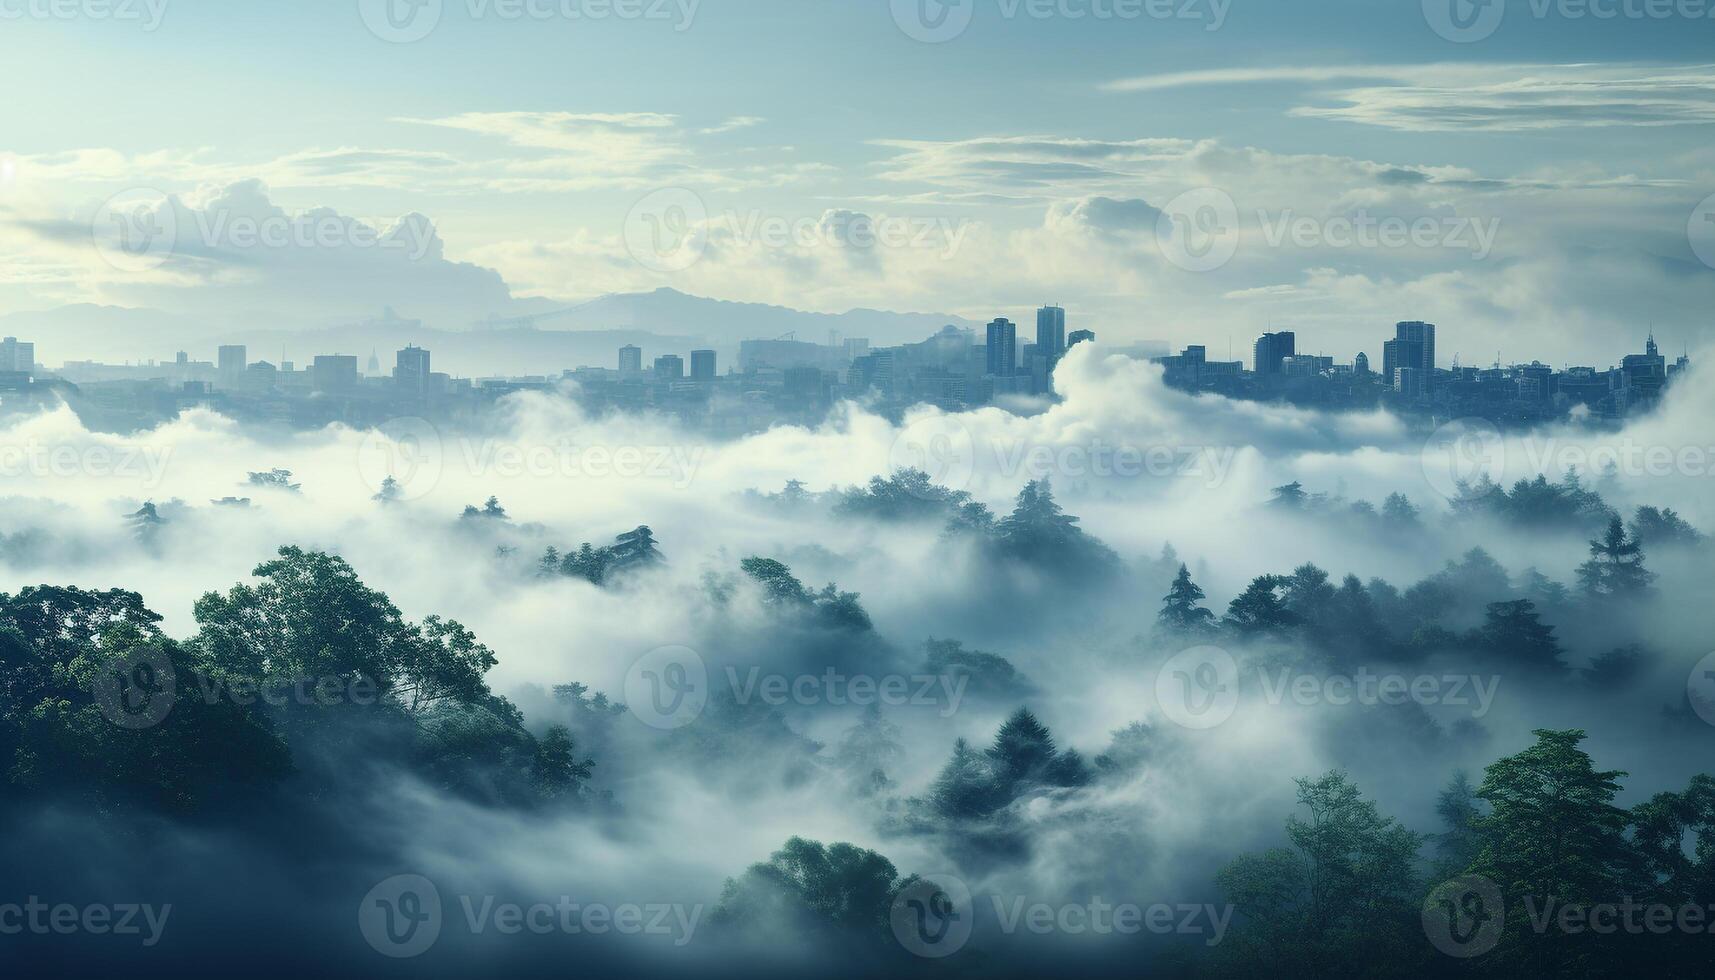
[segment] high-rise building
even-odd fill
[[[345,393],[356,389],[358,385],[358,362],[356,356],[338,355],[316,355],[311,366],[311,381],[313,389],[318,392],[331,393]]]
[[[716,379],[717,363],[716,352],[711,350],[693,350],[691,354],[691,377],[693,381],[704,382],[711,382]]]
[[[1017,368],[1016,325],[1006,318],[998,318],[987,325],[986,362],[986,374],[997,377],[1010,377],[1015,375]]]
[[[663,355],[654,361],[654,373],[657,380],[662,381],[674,381],[683,380],[685,375],[685,366],[683,358],[677,355]]]
[[[1051,365],[1067,350],[1064,308],[1045,306],[1037,311],[1036,344],[1036,354],[1047,357]]]
[[[1286,358],[1296,356],[1296,336],[1292,331],[1264,333],[1256,342],[1254,349],[1254,360],[1253,371],[1260,376],[1277,375],[1282,373],[1282,361]]]
[[[1417,359],[1415,363],[1402,365],[1417,368],[1420,373],[1421,394],[1428,395],[1433,391],[1436,362],[1436,325],[1420,321],[1405,321],[1396,324],[1396,339],[1415,345]]]
[[[1356,356],[1354,363],[1354,374],[1361,376],[1367,376],[1371,371],[1369,359],[1366,352],[1359,352]]]
[[[33,374],[35,368],[33,343],[19,341],[14,337],[6,337],[0,344],[0,372]]]
[[[619,372],[623,378],[635,378],[642,373],[642,349],[632,345],[628,345],[621,348],[619,352]]]
[[[227,388],[238,388],[242,384],[247,363],[247,348],[243,345],[224,345],[219,347],[217,364],[220,383]]]
[[[398,351],[396,355],[396,364],[393,375],[396,386],[403,392],[415,395],[426,394],[431,373],[431,356],[428,350],[412,345]]]

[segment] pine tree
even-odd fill
[[[1446,830],[1435,837],[1439,857],[1439,876],[1444,879],[1462,874],[1478,856],[1481,845],[1477,824],[1481,814],[1477,804],[1477,791],[1464,771],[1458,771],[1445,789],[1439,795],[1436,808]]]
[[[1552,626],[1543,624],[1534,604],[1529,599],[1488,604],[1485,623],[1477,632],[1477,644],[1491,652],[1501,661],[1536,668],[1565,669],[1561,659],[1562,651]]]
[[[1158,616],[1158,622],[1167,629],[1184,633],[1194,633],[1209,629],[1213,625],[1214,613],[1199,605],[1206,596],[1204,590],[1193,582],[1187,566],[1181,563],[1176,577],[1168,593],[1163,599],[1163,607]]]
[[[1308,498],[1300,482],[1295,481],[1275,488],[1271,491],[1273,495],[1270,505],[1289,509],[1302,509]]]
[[[1223,620],[1224,625],[1243,635],[1248,635],[1282,631],[1299,623],[1298,617],[1286,607],[1281,595],[1285,587],[1285,578],[1273,575],[1263,575],[1253,580],[1243,593],[1233,599]]]
[[[1604,536],[1590,542],[1591,559],[1578,568],[1580,585],[1588,596],[1607,598],[1638,598],[1648,594],[1656,576],[1645,568],[1642,542],[1628,536],[1622,520],[1616,515],[1611,520]]]
[[[973,750],[965,739],[961,738],[955,742],[952,755],[937,777],[930,791],[929,802],[934,811],[943,818],[953,820],[978,818],[991,812],[997,804],[993,770],[982,753]]]

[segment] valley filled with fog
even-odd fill
[[[171,926],[139,962],[148,970],[227,948],[293,965],[334,950],[393,968],[359,918],[368,892],[403,874],[434,882],[444,914],[432,969],[663,966],[712,974],[802,971],[833,956],[861,968],[980,975],[1046,964],[1174,975],[1254,966],[1277,939],[1233,862],[1285,846],[1309,781],[1335,772],[1422,842],[1409,860],[1416,897],[1463,864],[1443,791],[1535,743],[1534,730],[1579,730],[1598,769],[1625,771],[1616,805],[1634,808],[1712,768],[1715,686],[1697,679],[1715,624],[1713,386],[1703,357],[1655,411],[1614,430],[1428,431],[1386,414],[1336,415],[1169,390],[1155,364],[1075,346],[1053,377],[1059,400],[1027,412],[913,410],[900,425],[848,403],[822,423],[713,443],[649,416],[586,417],[561,393],[520,393],[465,430],[402,419],[374,431],[265,432],[202,410],[130,435],[89,431],[68,407],[8,418],[0,438],[0,581],[17,644],[85,643],[47,687],[96,678],[93,695],[9,706],[4,748],[19,778],[0,855],[15,881],[172,907]],[[905,876],[942,876],[968,889],[970,938],[945,962],[814,901],[789,901],[791,873],[838,857],[791,838],[876,852]],[[474,926],[485,904],[556,902],[642,907],[645,927],[504,933]],[[95,661],[115,656],[124,676],[143,647],[177,667],[170,716],[114,725]],[[81,589],[97,627],[31,634],[22,589]],[[244,698],[243,684],[333,678],[349,704]],[[1062,912],[1100,905],[1138,906],[1157,928],[1079,929]],[[380,667],[339,657],[368,628],[407,651]],[[1044,931],[1007,919],[1040,903],[1057,911]],[[115,936],[90,948],[118,964],[138,955]],[[1411,897],[1407,955],[1428,955]],[[155,623],[106,591],[136,592]],[[365,627],[380,593],[397,609]],[[367,700],[342,687],[357,677],[377,686]],[[903,892],[884,874],[882,908]]]

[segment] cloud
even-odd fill
[[[1548,64],[1439,64],[1390,66],[1369,65],[1206,70],[1141,76],[1108,82],[1101,88],[1113,92],[1152,92],[1213,85],[1298,83],[1311,90],[1307,97],[1331,104],[1294,106],[1291,116],[1347,122],[1411,132],[1512,132],[1568,128],[1681,126],[1715,124],[1715,65]]]

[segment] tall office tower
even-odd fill
[[[1406,321],[1396,324],[1396,339],[1414,345],[1418,356],[1416,363],[1399,365],[1403,367],[1416,367],[1419,371],[1420,394],[1427,395],[1433,391],[1436,360],[1436,325],[1418,321]]]
[[[396,365],[393,374],[396,385],[402,392],[419,395],[426,393],[431,370],[431,356],[429,351],[412,345],[398,351],[396,355]]]
[[[356,356],[344,355],[316,355],[311,364],[311,379],[313,390],[326,393],[343,393],[355,390],[358,386],[358,361]]]
[[[628,345],[619,350],[619,363],[618,367],[622,378],[634,378],[642,374],[642,351],[639,347]]]
[[[683,380],[685,375],[685,366],[683,358],[677,355],[663,355],[654,361],[654,373],[657,380],[664,381],[674,381]]]
[[[998,318],[987,325],[986,364],[986,374],[998,377],[1011,377],[1016,374],[1017,366],[1016,325],[1006,318]]]
[[[247,348],[243,345],[225,345],[218,348],[218,373],[222,386],[231,389],[237,388],[242,384],[247,363]]]
[[[1038,310],[1036,334],[1036,353],[1048,357],[1051,363],[1063,355],[1066,349],[1065,310],[1058,307],[1046,306]]]
[[[1296,355],[1295,342],[1295,333],[1283,331],[1263,334],[1256,342],[1254,349],[1254,372],[1260,376],[1281,374],[1283,359]]]
[[[717,367],[716,352],[711,350],[693,350],[691,354],[691,377],[693,381],[704,382],[711,382],[715,380]]]

